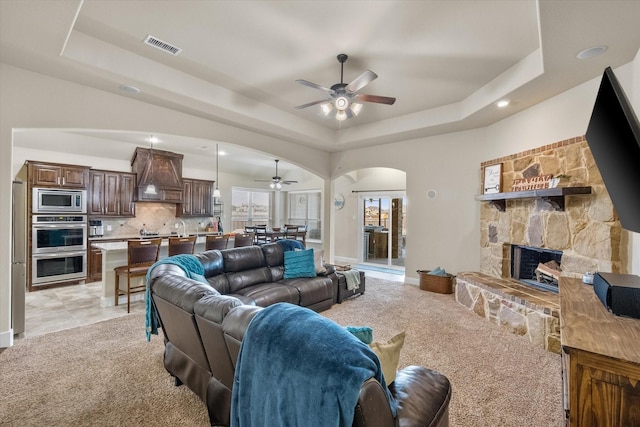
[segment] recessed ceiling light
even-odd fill
[[[502,108],[503,108],[509,105],[510,101],[505,99],[506,100],[501,100],[496,103],[497,107]]]
[[[123,91],[127,93],[134,94],[139,93],[142,91],[140,89],[134,86],[128,85],[122,85],[118,88]]]
[[[607,50],[607,46],[601,45],[599,46],[595,46],[581,51],[575,56],[579,59],[586,59],[591,58],[597,56],[601,54]]]

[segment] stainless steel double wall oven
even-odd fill
[[[35,287],[68,281],[85,279],[87,272],[87,235],[86,190],[68,190],[58,191],[54,189],[33,188],[33,199],[31,237],[31,285]],[[48,202],[42,204],[43,199]]]

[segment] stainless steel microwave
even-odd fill
[[[33,188],[32,213],[86,213],[86,190],[66,189],[38,188]]]

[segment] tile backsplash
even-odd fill
[[[136,205],[136,217],[132,218],[103,218],[105,237],[122,237],[126,236],[139,235],[141,230],[144,229],[149,232],[157,232],[161,234],[169,234],[173,232],[183,233],[183,228],[182,221],[184,221],[187,233],[203,232],[209,223],[214,221],[214,217],[198,217],[176,218],[176,205],[167,203],[150,203],[138,202]]]

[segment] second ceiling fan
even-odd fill
[[[276,165],[275,174],[270,180],[254,180],[257,182],[270,182],[270,188],[275,189],[281,189],[283,184],[288,185],[293,183],[297,183],[299,181],[291,180],[283,180],[278,174],[278,165],[279,161],[277,158],[275,161]]]
[[[348,57],[346,54],[339,54],[337,58],[341,65],[341,78],[340,83],[336,83],[329,88],[301,79],[296,80],[296,82],[312,88],[320,90],[328,94],[329,98],[315,101],[294,107],[300,109],[306,108],[314,105],[321,104],[322,110],[326,117],[334,117],[340,121],[356,116],[360,111],[362,107],[361,102],[382,103],[380,104],[394,105],[396,98],[390,97],[357,93],[362,88],[378,77],[374,72],[367,70],[351,82],[347,84],[343,82],[343,75],[344,64]]]

